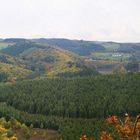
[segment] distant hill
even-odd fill
[[[80,55],[87,56],[85,55],[90,55],[91,52],[97,51],[101,51],[105,50],[104,46],[101,45],[91,41],[76,40],[62,39],[45,39],[41,38],[43,39],[41,39],[32,40],[39,43],[47,43],[51,45],[57,46],[61,48],[66,50],[71,51]]]
[[[6,38],[8,39],[4,39],[3,41],[9,43],[16,43],[26,41],[28,39],[20,38]]]
[[[6,38],[8,39],[4,39],[0,42],[0,46],[4,45],[5,47],[9,42],[11,46],[11,43],[15,44],[16,43],[21,43],[21,44],[25,42],[34,41],[32,42],[40,43],[46,45],[56,46],[65,50],[67,50],[80,55],[84,56],[88,56],[93,52],[98,52],[103,51],[101,52],[107,51],[131,53],[136,51],[140,51],[140,43],[126,43],[108,42],[93,41],[77,40],[72,40],[68,39],[58,38],[46,39],[48,38],[33,39],[15,38]]]
[[[140,50],[140,43],[125,43],[109,42],[105,42],[91,41],[77,40],[61,39],[49,39],[42,38],[38,39],[34,39],[33,41],[40,43],[46,44],[45,43],[52,45],[54,45],[66,50],[71,51],[77,54],[84,56],[89,56],[91,53],[96,52],[100,52],[100,51],[104,52],[108,51],[111,52],[109,51],[121,52],[130,53],[134,52],[138,50]]]
[[[28,49],[33,48],[34,48],[38,47],[36,48],[40,47],[40,46],[36,44],[29,41],[23,41],[19,42],[15,44],[14,44],[9,47],[3,49],[2,52],[13,56],[17,56],[21,53],[22,53]]]
[[[94,69],[90,69],[86,67],[83,60],[85,60],[83,58],[77,55],[59,48],[55,47],[51,45],[45,44],[43,45],[41,44],[28,41],[22,41],[3,49],[1,52],[12,56],[17,58],[21,60],[25,66],[25,68],[33,71],[38,75],[36,76],[47,77],[58,76],[71,77],[79,75],[79,76],[88,75],[92,75],[97,73]]]
[[[24,64],[25,66],[24,68],[34,71],[36,73],[34,77],[42,77],[58,76],[71,77],[79,75],[79,76],[86,75],[90,75],[95,72],[95,68],[102,73],[112,73],[116,66],[121,65],[127,65],[127,63],[135,61],[139,68],[140,56],[140,43],[124,43],[110,42],[88,41],[82,40],[56,39],[47,39],[43,38],[37,39],[10,38],[2,41],[0,45],[1,52],[15,57],[21,60],[20,63],[23,62],[22,65]],[[104,65],[104,61],[106,61],[105,63]],[[87,62],[89,62],[87,66]],[[133,65],[130,66],[133,67]]]
[[[123,43],[119,45],[121,46],[117,49],[119,50],[117,51],[126,52],[132,53],[130,52],[140,51],[140,43]]]

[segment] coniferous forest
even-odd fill
[[[140,87],[140,74],[124,74],[120,75],[110,75],[90,77],[80,78],[67,78],[69,79],[61,78],[56,78],[44,80],[33,80],[25,81],[14,83],[8,83],[4,85],[2,83],[0,86],[0,101],[5,102],[9,105],[19,110],[25,111],[29,113],[37,114],[50,115],[62,117],[75,118],[84,118],[105,117],[114,114],[118,115],[122,115],[126,112],[128,112],[132,115],[136,115],[139,113],[140,99],[139,95]]]
[[[109,130],[104,121],[108,116],[117,115],[121,117],[126,113],[128,113],[132,116],[136,116],[139,112],[140,102],[140,98],[139,94],[140,88],[140,73],[130,73],[128,74],[104,75],[100,75],[92,77],[62,78],[53,78],[45,80],[31,80],[12,83],[0,83],[0,102],[2,102],[0,105],[0,115],[4,116],[8,119],[13,117],[25,123],[26,123],[29,127],[32,123],[34,127],[41,128],[49,128],[58,131],[61,135],[63,139],[78,139],[81,134],[87,134],[90,138],[93,134],[96,139],[97,139],[103,129]]]

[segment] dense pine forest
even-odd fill
[[[80,118],[107,117],[105,116],[111,115],[116,113],[118,115],[122,115],[126,112],[132,113],[130,115],[135,115],[139,113],[140,99],[139,95],[140,87],[139,88],[140,82],[140,74],[129,74],[123,75],[110,75],[90,77],[80,78],[67,78],[69,79],[61,78],[57,78],[45,80],[32,80],[20,82],[12,84],[11,83],[3,85],[2,83],[0,86],[0,98],[1,102],[5,102],[10,105],[20,110],[29,112],[30,113],[59,116],[61,117]]]
[[[104,122],[104,119],[111,115],[115,114],[121,117],[126,113],[128,113],[132,116],[136,116],[139,112],[140,102],[140,98],[139,94],[140,88],[140,73],[131,73],[127,74],[105,75],[100,75],[92,77],[62,78],[53,78],[45,80],[31,80],[12,83],[0,83],[0,101],[2,102],[0,105],[0,115],[4,116],[8,119],[13,117],[25,123],[29,126],[32,124],[38,128],[48,128],[56,130],[61,134],[62,138],[68,140],[72,139],[74,140],[78,139],[81,134],[86,134],[91,137],[93,134],[96,140],[99,136],[102,130],[109,129]]]

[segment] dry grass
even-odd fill
[[[27,139],[30,140],[55,140],[59,139],[60,136],[58,132],[53,130],[44,129],[34,128],[30,128],[29,132],[30,130],[30,138]],[[22,137],[22,133],[19,131],[17,134],[20,139]]]

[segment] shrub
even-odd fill
[[[14,135],[14,131],[11,129],[10,128],[7,132],[7,137],[9,137],[9,138],[13,136]]]
[[[28,127],[24,124],[22,124],[21,128],[25,137],[25,138],[29,138],[30,137],[30,133]]]

